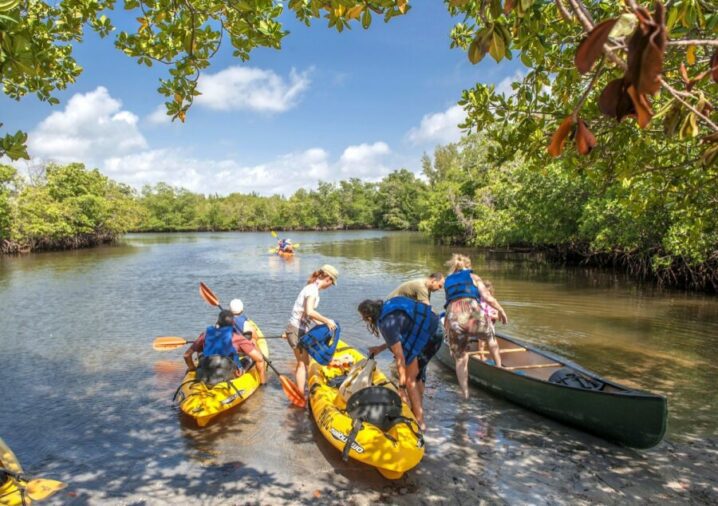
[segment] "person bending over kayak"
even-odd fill
[[[325,264],[318,270],[312,273],[304,287],[296,298],[288,324],[282,337],[287,340],[297,360],[295,371],[296,382],[300,392],[304,392],[309,361],[309,357],[306,351],[299,346],[299,338],[306,333],[313,324],[326,324],[329,329],[333,331],[336,327],[336,323],[331,319],[320,314],[317,310],[320,298],[319,291],[326,289],[336,284],[338,277],[338,270],[331,265]]]
[[[232,299],[230,303],[230,311],[232,312],[234,320],[234,331],[239,334],[245,337],[249,337],[254,345],[258,355],[262,356],[258,348],[258,335],[255,326],[250,322],[248,317],[244,313],[244,306],[241,299]],[[266,365],[263,360],[256,363],[256,365],[260,373],[260,377],[264,380],[266,371]]]
[[[471,272],[471,258],[455,253],[447,263],[449,274],[446,278],[444,287],[446,298],[446,306],[445,328],[451,353],[455,361],[457,378],[464,398],[469,399],[468,379],[469,346],[477,340],[486,340],[491,354],[497,367],[502,367],[499,349],[494,333],[493,325],[481,305],[482,300],[497,311],[499,320],[503,323],[508,323],[506,313],[498,302],[490,293],[479,276]]]
[[[264,371],[265,367],[263,358],[252,341],[234,331],[234,316],[230,310],[224,310],[220,313],[216,324],[207,328],[184,353],[184,359],[190,371],[198,370],[193,359],[194,353],[201,354],[203,358],[217,355],[231,359],[236,367],[235,374],[241,374],[241,367],[239,353],[243,353],[253,359],[259,371],[261,385],[266,382]]]
[[[358,305],[358,310],[369,331],[377,337],[381,336],[394,356],[399,378],[399,392],[405,402],[409,403],[421,429],[425,431],[422,391],[417,384],[419,373],[419,357],[436,332],[439,322],[438,316],[433,313],[430,306],[407,297],[394,297],[383,302],[379,300],[364,300]]]
[[[444,285],[444,277],[442,273],[431,273],[428,277],[414,279],[404,282],[389,294],[386,298],[388,299],[399,296],[405,296],[430,305],[430,298],[432,293],[442,289]]]

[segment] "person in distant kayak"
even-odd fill
[[[444,285],[444,277],[442,273],[437,272],[429,275],[430,276],[410,280],[403,283],[388,295],[387,299],[399,296],[405,296],[430,305],[430,298],[432,293],[442,289]]]
[[[280,240],[279,239],[277,250],[278,248],[278,252],[287,253],[293,253],[294,251],[294,247],[292,242],[291,239],[288,239],[284,238]]]
[[[232,312],[234,320],[234,331],[238,334],[250,339],[255,346],[257,353],[261,359],[261,353],[259,352],[257,339],[259,338],[256,327],[244,313],[244,306],[241,299],[232,299],[230,303],[230,311]],[[263,379],[266,371],[266,365],[263,360],[256,364],[259,370],[261,376]]]
[[[229,310],[222,310],[215,325],[209,326],[187,350],[184,354],[184,359],[190,371],[198,370],[193,358],[195,353],[201,356],[199,361],[201,366],[204,357],[220,356],[229,359],[234,365],[235,376],[242,373],[242,366],[240,360],[240,353],[249,356],[255,363],[259,372],[261,385],[265,383],[265,365],[261,354],[251,340],[238,333],[234,330],[235,322],[233,313]]]
[[[446,301],[445,331],[448,337],[449,347],[456,364],[456,374],[464,398],[469,399],[468,372],[469,348],[472,343],[481,340],[486,340],[496,367],[502,367],[499,348],[495,338],[493,324],[481,305],[482,301],[497,311],[499,320],[503,323],[508,323],[506,313],[484,284],[479,276],[472,272],[470,257],[455,253],[447,263],[449,274],[446,278],[444,286]]]
[[[295,301],[289,321],[282,337],[287,340],[297,360],[295,371],[296,382],[300,392],[304,392],[309,361],[309,355],[299,344],[299,339],[315,324],[326,324],[330,331],[334,331],[337,326],[333,320],[320,314],[317,310],[320,299],[319,292],[337,284],[338,274],[336,267],[326,264],[312,273],[305,286],[300,292]]]
[[[359,304],[358,310],[369,331],[376,336],[384,339],[386,345],[393,353],[399,378],[399,392],[405,402],[409,403],[421,429],[425,429],[423,410],[423,388],[418,386],[419,370],[419,358],[437,331],[439,320],[438,316],[431,311],[431,306],[407,297],[399,296],[384,301],[366,299]]]

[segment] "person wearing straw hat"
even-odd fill
[[[339,272],[333,265],[325,264],[311,274],[306,285],[296,298],[288,324],[282,337],[286,339],[293,351],[297,360],[295,371],[296,382],[300,392],[304,392],[309,361],[308,353],[299,346],[299,338],[303,335],[315,324],[326,324],[329,329],[333,331],[336,327],[334,320],[324,316],[317,311],[320,298],[319,292],[337,284]]]

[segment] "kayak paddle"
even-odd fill
[[[153,341],[152,346],[155,351],[167,351],[183,347],[187,345],[192,344],[196,341],[192,340],[186,340],[185,338],[177,336],[161,336],[163,337],[158,337]],[[280,339],[284,336],[263,336],[262,339]]]
[[[48,498],[57,492],[67,487],[66,483],[60,481],[42,478],[28,479],[23,475],[4,468],[0,467],[0,471],[12,477],[16,482],[17,486],[24,490],[24,494],[30,499],[36,501],[40,501]]]
[[[288,398],[295,406],[303,408],[306,406],[306,400],[304,394],[294,382],[287,377],[278,372],[272,364],[259,348],[257,348],[265,362],[278,377],[283,390],[285,394]],[[209,304],[222,310],[219,300],[209,287],[201,281],[199,291],[202,298]]]

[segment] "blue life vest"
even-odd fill
[[[233,326],[226,326],[218,328],[214,326],[211,326],[206,329],[205,338],[202,354],[207,357],[217,355],[232,358],[235,363],[239,366],[239,356],[232,342],[233,330]]]
[[[286,239],[281,239],[279,245],[279,249],[280,251],[285,249],[286,248],[288,244],[287,245]]]
[[[385,301],[377,323],[380,325],[386,316],[397,311],[402,311],[412,320],[412,327],[407,336],[402,336],[402,347],[405,357],[406,364],[408,365],[412,362],[414,358],[420,354],[435,331],[438,325],[438,317],[434,314],[430,305],[420,302],[408,297],[398,296]]]
[[[446,277],[444,286],[446,301],[445,308],[451,302],[463,298],[472,298],[481,301],[479,290],[473,282],[471,275],[473,270],[467,269],[456,272]]]
[[[322,365],[328,365],[332,359],[340,338],[340,327],[338,323],[334,332],[330,331],[326,324],[322,324],[314,327],[299,338],[299,342],[302,348],[306,350],[313,359]]]
[[[244,314],[240,314],[242,315],[235,316],[234,319],[234,328],[235,332],[241,335],[244,335],[244,326],[248,319]]]

